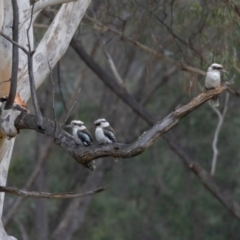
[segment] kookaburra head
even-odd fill
[[[74,129],[81,130],[86,129],[85,125],[83,124],[85,123],[79,120],[72,120],[70,124],[64,127],[68,128],[72,128],[74,131]]]
[[[211,89],[216,88],[221,85],[221,73],[227,73],[227,72],[223,67],[222,65],[217,63],[214,63],[210,65],[206,74],[205,83],[205,88],[207,89]],[[213,107],[218,107],[219,105],[219,101],[218,96],[214,96],[210,101]]]
[[[108,122],[103,118],[101,119],[99,119],[94,122],[95,126],[98,127],[104,127],[102,128],[107,127],[110,125],[109,122]]]
[[[208,69],[208,72],[215,72],[222,73],[220,72],[227,73],[227,72],[223,67],[222,65],[217,63],[214,63],[210,65]]]

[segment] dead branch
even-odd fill
[[[122,158],[129,158],[140,154],[150,147],[159,137],[167,132],[172,128],[177,125],[180,120],[185,116],[203,104],[203,103],[227,89],[227,84],[219,87],[218,88],[201,93],[191,101],[188,104],[184,105],[171,113],[161,121],[158,122],[151,128],[141,136],[140,136],[138,140],[130,144],[121,144],[119,143],[103,145],[104,146],[98,145],[87,147],[81,147],[77,146],[72,136],[63,130],[58,128],[55,134],[55,124],[50,120],[43,118],[42,129],[39,129],[36,122],[36,116],[30,115],[31,114],[22,113],[18,116],[15,122],[15,127],[18,129],[32,129],[36,131],[44,134],[52,138],[56,144],[60,145],[63,148],[74,158],[81,164],[85,164],[89,163],[93,160],[102,157],[110,156]]]
[[[77,198],[79,198],[91,195],[104,191],[107,188],[105,187],[101,187],[91,191],[89,191],[85,193],[75,193],[77,194],[71,193],[55,193],[57,194],[42,192],[36,192],[32,191],[30,192],[22,190],[21,190],[11,187],[0,186],[0,192],[3,192],[17,195],[23,197],[30,197],[41,198],[58,199]]]
[[[5,109],[11,109],[13,105],[16,94],[17,88],[18,71],[19,59],[19,51],[17,46],[16,45],[12,45],[12,62],[11,79],[10,90],[7,101],[5,105]],[[12,36],[12,40],[18,43],[19,27],[19,16],[18,5],[16,0],[12,0],[13,16],[13,21]]]

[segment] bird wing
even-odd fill
[[[110,142],[116,142],[116,138],[114,133],[115,133],[113,129],[109,126],[110,127],[107,127],[103,128],[103,132],[106,137],[112,141]]]
[[[77,134],[79,138],[85,146],[89,146],[92,145],[93,139],[92,141],[92,137],[90,133],[87,129],[83,129],[85,130],[81,130],[81,131],[79,130],[78,129]]]

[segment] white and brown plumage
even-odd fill
[[[90,133],[87,129],[83,122],[79,120],[74,120],[68,125],[64,127],[68,128],[72,128],[72,134],[77,144],[81,145],[79,146],[84,146],[86,147],[91,146],[93,141]],[[88,168],[92,171],[95,169],[95,166],[90,163],[86,163],[88,164],[84,164],[82,165]]]
[[[205,87],[206,89],[210,89],[215,88],[221,85],[221,73],[224,72],[226,73],[226,69],[225,71],[222,65],[217,63],[213,63],[208,69],[205,80]],[[219,105],[219,96],[216,96],[210,100],[211,103],[213,107],[218,107]]]
[[[71,121],[70,125],[66,126],[72,128],[72,134],[75,140],[79,145],[88,147],[88,146],[92,145],[93,139],[92,141],[92,137],[90,133],[82,121],[78,120],[74,120],[72,121]]]
[[[116,141],[115,132],[108,122],[105,119],[101,118],[103,119],[99,119],[94,122],[95,126],[96,126],[95,135],[97,141],[102,144],[111,143],[117,142]]]
[[[115,132],[114,130],[106,120],[102,118],[95,121],[94,123],[96,127],[95,134],[96,140],[101,144],[113,143],[116,142]],[[117,162],[118,160],[118,158],[114,158],[114,161]]]

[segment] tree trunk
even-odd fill
[[[72,0],[61,1],[49,0],[48,5],[58,4],[64,2],[70,2],[61,6],[54,20],[38,45],[33,56],[33,68],[35,83],[37,89],[43,82],[50,71],[48,64],[53,68],[66,51],[70,41],[83,16],[91,1],[89,0],[80,0],[72,2]],[[0,185],[4,186],[6,185],[8,170],[15,140],[14,136],[18,133],[14,126],[14,121],[19,113],[19,111],[7,110],[2,113],[0,120]],[[0,91],[0,97],[8,96],[10,86],[10,82],[3,82],[10,79],[10,76],[12,64],[12,43],[11,43],[0,35],[0,82],[1,86]],[[18,84],[17,92],[23,101],[26,102],[30,99],[30,93],[27,63],[27,55],[21,50],[19,50],[19,61]],[[18,0],[19,14],[19,44],[27,49],[27,36],[26,32],[30,21],[29,16],[25,13],[31,11],[29,0]],[[0,3],[0,27],[2,32],[11,38],[12,38],[12,26],[13,18],[11,2],[10,0],[2,0]],[[7,235],[0,221],[0,239],[4,240],[15,239]],[[2,216],[4,197],[4,193],[0,193],[0,216]],[[36,4],[41,11],[41,6],[47,7],[45,1],[38,1]],[[30,42],[33,50],[33,29],[31,25],[30,32]],[[8,138],[9,134],[14,138]],[[40,12],[38,11],[35,15],[36,15]],[[70,12],[72,14],[65,14]],[[7,118],[11,119],[9,122]],[[44,3],[46,5],[40,5]]]

